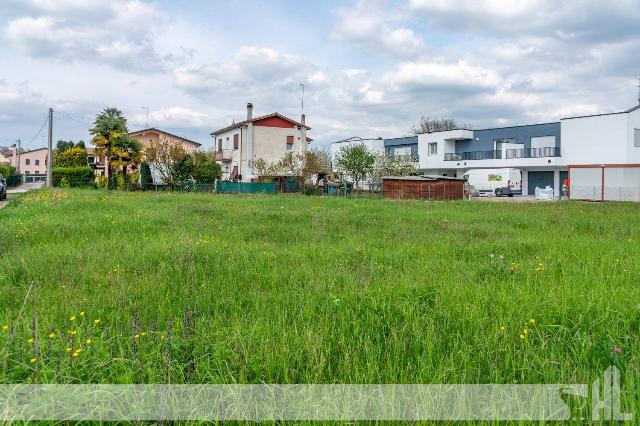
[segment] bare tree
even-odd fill
[[[461,128],[470,129],[471,127],[468,123],[460,122],[453,118],[432,118],[423,116],[420,120],[409,129],[410,134],[415,136],[421,134],[452,130],[461,129]]]
[[[145,160],[158,172],[164,184],[173,187],[182,177],[180,171],[180,165],[184,162],[188,155],[185,149],[181,143],[161,139],[157,142],[153,142],[144,149]]]

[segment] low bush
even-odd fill
[[[61,186],[62,183],[69,186],[82,186],[94,184],[95,176],[93,170],[89,167],[77,166],[79,167],[56,167],[52,169],[52,182],[55,187]]]
[[[6,178],[15,175],[15,171],[16,171],[15,167],[14,167],[9,164],[0,164],[0,174],[1,174]]]
[[[309,184],[303,184],[301,188],[301,193],[305,195],[323,195],[324,192],[322,188]]]

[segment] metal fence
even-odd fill
[[[574,200],[603,201],[629,201],[640,202],[640,186],[605,186],[604,188],[601,186],[577,186],[571,185],[570,190],[569,197]]]
[[[261,193],[274,194],[276,191],[276,182],[239,182],[223,181],[217,183],[217,193]]]

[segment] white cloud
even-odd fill
[[[162,55],[154,45],[155,29],[167,24],[169,20],[168,16],[152,5],[135,0],[118,0],[110,2],[64,0],[63,2],[55,2],[47,0],[31,0],[22,5],[22,9],[15,10],[19,15],[10,19],[3,31],[6,41],[13,47],[34,57],[43,58],[52,58],[64,61],[80,61],[104,64],[123,69],[151,71],[161,69],[165,66],[166,56]]]
[[[191,128],[199,128],[212,124],[206,114],[183,107],[171,107],[163,109],[149,112],[149,125],[162,128],[176,128],[180,127]],[[131,122],[136,125],[141,126],[146,125],[147,118],[145,112],[133,115]]]
[[[398,17],[392,12],[388,10],[376,0],[359,0],[351,7],[341,9],[336,12],[340,19],[333,29],[332,34],[334,38],[354,44],[371,53],[384,53],[399,57],[409,57],[417,55],[424,49],[424,41],[411,29],[404,27],[394,27],[393,23]]]

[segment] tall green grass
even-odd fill
[[[638,354],[640,318],[640,216],[636,204],[423,202],[315,197],[100,192],[87,189],[28,193],[0,211],[0,324],[9,327],[0,333],[0,382],[92,383],[590,383],[610,364],[621,368],[625,389],[635,389],[640,381]],[[21,318],[17,317],[31,285]]]

